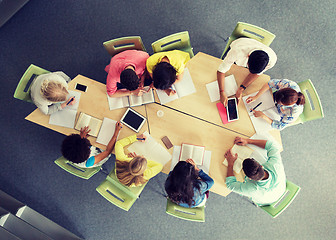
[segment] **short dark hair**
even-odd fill
[[[131,91],[135,90],[138,88],[139,84],[139,78],[134,70],[130,69],[125,69],[121,72],[120,77],[120,83],[125,86],[125,88]]]
[[[264,170],[262,166],[256,160],[252,158],[248,158],[243,161],[243,168],[245,175],[253,180],[258,181],[264,178]]]
[[[164,62],[159,62],[155,67],[153,71],[153,77],[154,87],[161,90],[165,90],[171,87],[171,86],[176,80],[176,75],[177,71],[176,70],[170,63]]]
[[[250,73],[254,74],[258,74],[262,72],[266,67],[269,61],[269,57],[267,53],[261,50],[254,50],[250,55],[248,61],[248,66]]]
[[[71,134],[64,139],[62,143],[61,150],[63,156],[68,160],[74,163],[81,163],[85,161],[89,158],[90,154],[90,147],[91,145],[89,140],[85,138],[80,138],[82,137],[78,134]]]

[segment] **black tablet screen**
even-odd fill
[[[229,119],[229,120],[233,120],[237,119],[237,110],[235,102],[235,99],[229,99],[228,101],[228,105],[227,108],[228,106],[229,117],[228,115]]]
[[[128,112],[124,118],[123,121],[135,129],[138,130],[139,127],[144,120],[144,118],[143,118],[131,111],[128,111]]]

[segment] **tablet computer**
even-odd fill
[[[121,123],[127,126],[131,129],[135,131],[135,132],[139,132],[146,120],[146,118],[131,108],[128,108],[123,116],[120,121],[121,121]]]
[[[226,110],[227,108],[227,114],[228,122],[235,121],[233,120],[238,120],[239,118],[237,105],[237,101],[236,98],[230,98],[229,97],[228,102]]]

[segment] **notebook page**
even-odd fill
[[[74,128],[77,112],[78,111],[69,109],[67,110],[58,111],[50,115],[49,122],[49,124],[65,127],[70,128]]]
[[[111,110],[127,107],[129,106],[129,101],[127,96],[122,97],[118,97],[116,98],[108,96],[108,94],[107,93],[107,97],[110,110]]]
[[[196,165],[202,165],[203,163],[203,161],[204,149],[205,151],[204,147],[198,146],[193,146],[193,149],[192,158],[194,161]]]
[[[165,91],[156,89],[157,94],[161,104],[165,104],[172,101],[177,99],[179,98],[177,93],[174,94],[169,96],[167,94]],[[172,89],[174,89],[175,91],[174,85],[172,85]]]
[[[117,121],[104,117],[103,122],[96,140],[96,142],[104,145],[107,146],[113,135],[115,131],[115,128]]]
[[[193,157],[193,146],[188,144],[182,144],[180,159],[180,161],[186,161],[188,159]]]
[[[186,69],[185,67],[183,77],[181,81],[174,84],[174,86],[178,95],[179,98],[192,94],[196,92],[196,88],[195,87],[189,71],[187,67]]]

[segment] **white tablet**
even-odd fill
[[[120,121],[121,121],[121,123],[127,126],[131,129],[135,131],[135,132],[139,132],[146,120],[146,118],[137,112],[132,109],[133,108],[128,108],[123,116]]]
[[[228,122],[235,121],[233,120],[238,120],[239,118],[237,105],[237,101],[236,98],[229,98],[228,101],[227,108],[226,106],[227,112]]]

